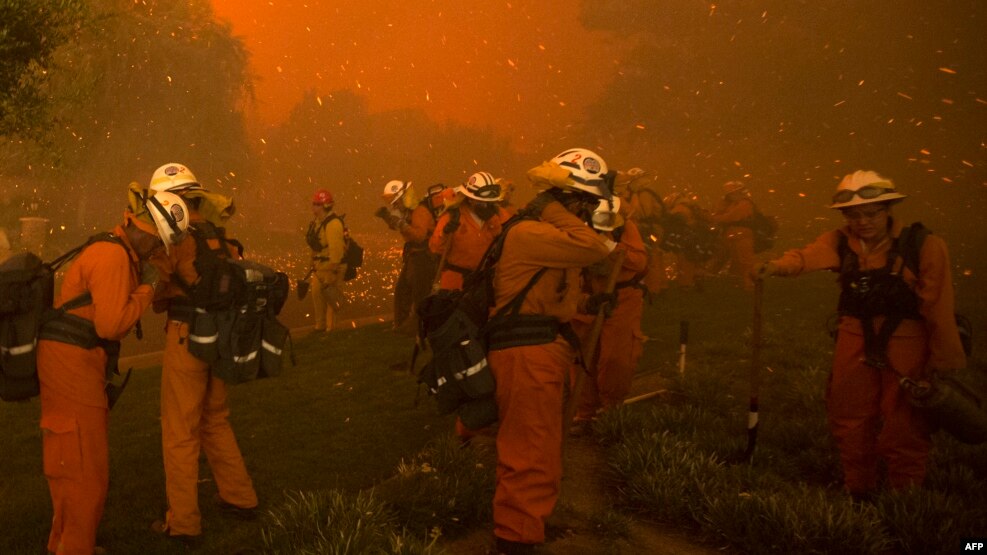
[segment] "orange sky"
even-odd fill
[[[519,147],[541,138],[548,122],[573,122],[613,78],[622,46],[601,34],[585,32],[579,22],[579,3],[570,1],[396,0],[328,1],[312,0],[212,0],[217,17],[232,23],[234,35],[242,38],[251,53],[252,72],[256,75],[256,112],[251,115],[253,126],[280,122],[307,89],[315,89],[321,94],[341,89],[355,90],[366,98],[371,112],[410,107],[423,109],[432,119],[492,127],[496,132],[511,136]]]

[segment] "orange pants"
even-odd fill
[[[493,505],[494,535],[508,541],[534,544],[545,542],[544,521],[552,512],[559,494],[562,474],[561,446],[562,439],[563,390],[567,372],[574,358],[573,349],[560,337],[553,343],[491,351],[488,360],[496,379],[496,392],[500,423],[497,438],[497,480]]]
[[[599,340],[595,370],[595,379],[591,379],[587,376],[583,383],[577,408],[576,420],[587,420],[593,418],[600,409],[609,409],[621,405],[629,392],[637,365],[643,351],[640,325],[644,304],[642,289],[629,287],[618,290],[618,303],[612,315],[605,320]],[[574,320],[573,326],[581,340],[588,341],[587,335],[592,324]],[[576,367],[576,371],[583,371],[582,367]]]
[[[49,487],[53,509],[52,524],[47,546],[48,551],[61,555],[92,555],[96,541],[96,534],[106,500],[109,480],[108,437],[108,409],[83,405],[56,392],[42,383],[41,398],[42,411],[41,422],[43,442],[43,468]]]
[[[745,289],[753,291],[754,285],[751,272],[756,262],[754,251],[753,233],[749,228],[731,227],[724,239],[728,254],[731,274],[740,278]]]
[[[221,499],[226,502],[242,508],[257,507],[258,500],[228,419],[226,384],[210,374],[208,365],[190,354],[187,349],[188,337],[188,324],[170,320],[167,325],[166,344],[163,359],[161,402],[162,443],[168,505],[167,526],[171,535],[197,535],[201,533],[201,518],[198,506],[198,477],[200,449],[204,451]]]
[[[908,403],[906,394],[898,384],[898,377],[889,370],[879,370],[863,364],[864,350],[863,336],[841,329],[838,334],[832,372],[827,391],[827,407],[829,426],[838,447],[844,472],[845,488],[851,493],[866,493],[876,489],[878,480],[878,458],[883,457],[887,463],[889,485],[894,489],[921,485],[925,477],[930,442],[930,429],[918,411]],[[915,377],[921,375],[929,355],[926,338],[920,336],[902,337],[891,337],[887,353],[893,367],[905,376]]]

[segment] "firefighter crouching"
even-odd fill
[[[625,256],[617,277],[615,292],[616,301],[604,322],[599,339],[599,347],[594,351],[596,356],[595,375],[586,377],[577,404],[577,411],[570,429],[571,434],[580,436],[599,412],[620,406],[630,390],[632,379],[643,350],[643,334],[640,326],[643,313],[646,288],[641,281],[647,271],[647,254],[644,243],[633,221],[625,220],[619,213],[622,201],[615,197],[612,208],[607,200],[601,200],[593,216],[592,225],[601,235],[617,243],[616,250],[625,250]],[[589,295],[585,314],[579,314],[571,322],[580,341],[587,341],[593,319],[599,308],[600,303],[609,300],[605,292],[607,279],[612,269],[610,258],[584,269],[585,285]],[[573,372],[586,371],[579,365],[573,365]]]
[[[312,204],[313,219],[308,228],[305,239],[312,251],[313,277],[313,300],[315,319],[314,331],[332,331],[336,312],[345,300],[341,288],[346,270],[346,266],[342,261],[345,251],[345,239],[343,221],[334,211],[334,201],[330,191],[321,189],[314,193]]]
[[[186,205],[176,195],[164,194],[144,204],[142,200],[125,213],[125,223],[113,229],[110,236],[87,245],[66,273],[54,306],[78,306],[62,313],[43,327],[39,335],[37,364],[41,390],[41,427],[43,436],[43,467],[52,498],[53,516],[47,551],[60,554],[90,554],[94,552],[98,525],[103,512],[109,482],[107,378],[109,372],[115,370],[120,341],[137,322],[142,312],[151,304],[159,274],[146,260],[162,246],[166,249],[180,240],[188,226]],[[79,301],[87,291],[92,301],[80,305]]]
[[[929,234],[918,253],[919,276],[902,260],[902,224],[892,217],[891,206],[904,198],[889,180],[871,171],[858,171],[846,176],[839,184],[830,207],[841,211],[847,225],[819,236],[812,244],[755,267],[754,278],[770,275],[792,276],[823,269],[839,271],[842,291],[839,304],[840,315],[833,364],[826,397],[829,428],[837,444],[843,468],[845,489],[856,499],[868,499],[878,488],[878,458],[887,462],[887,479],[892,490],[922,485],[926,472],[926,464],[930,447],[930,427],[917,409],[911,406],[898,380],[902,376],[918,379],[930,376],[932,371],[965,368],[966,361],[954,318],[954,293],[946,245],[942,239]]]
[[[521,211],[526,219],[509,230],[493,277],[494,303],[492,315],[509,303],[541,272],[521,304],[519,315],[512,317],[502,326],[490,327],[488,361],[496,380],[496,396],[500,423],[497,438],[497,480],[493,508],[497,548],[500,553],[526,553],[545,540],[544,523],[553,510],[560,490],[562,467],[561,457],[563,392],[565,379],[577,351],[560,333],[575,314],[580,293],[579,275],[582,268],[603,260],[616,245],[608,243],[587,225],[599,200],[607,195],[605,162],[592,151],[573,148],[528,172],[533,183],[547,188]]]
[[[385,205],[376,211],[375,215],[385,221],[391,229],[399,231],[405,242],[402,251],[402,266],[394,288],[394,329],[404,331],[413,336],[417,331],[417,320],[414,309],[430,293],[432,281],[437,270],[438,258],[429,251],[428,240],[436,226],[436,215],[441,208],[444,187],[437,186],[420,202],[416,202],[412,183],[393,180],[386,184],[382,195]]]
[[[180,164],[165,164],[155,172],[149,185],[154,199],[164,191],[180,194],[189,205],[191,222],[190,234],[171,250],[166,261],[157,261],[167,267],[172,277],[156,298],[154,310],[167,310],[166,339],[163,357],[161,388],[161,413],[162,443],[168,508],[164,519],[152,522],[151,530],[189,543],[201,535],[201,517],[198,501],[199,454],[204,451],[218,490],[217,503],[225,509],[246,517],[257,506],[258,500],[228,419],[227,385],[210,371],[210,365],[189,352],[198,345],[223,341],[216,330],[203,330],[201,325],[192,326],[196,321],[209,322],[207,318],[196,318],[196,314],[204,310],[196,293],[207,290],[210,262],[220,257],[239,256],[240,244],[225,237],[225,230],[221,225],[235,210],[229,197],[203,189],[189,169]]]

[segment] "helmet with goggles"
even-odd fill
[[[466,183],[456,188],[458,192],[471,199],[483,202],[498,202],[503,199],[501,186],[491,174],[487,172],[476,172],[469,177]]]
[[[846,175],[839,184],[832,198],[833,203],[828,207],[836,209],[841,209],[866,204],[903,200],[907,196],[897,192],[891,180],[883,177],[872,171],[858,170],[851,174]]]
[[[581,148],[575,148],[563,152],[554,157],[551,161],[569,172],[568,188],[584,191],[598,197],[603,198],[610,196],[605,177],[609,170],[605,161],[597,154],[587,149]]]
[[[189,218],[187,206],[181,197],[174,193],[163,191],[148,197],[145,202],[145,207],[155,226],[156,234],[163,242],[167,253],[170,246],[175,245],[183,238],[187,232],[189,224]]]
[[[593,212],[591,222],[593,228],[599,231],[612,231],[624,225],[623,217],[619,213],[621,201],[619,197],[614,197],[611,202],[605,199],[601,199],[597,207]]]

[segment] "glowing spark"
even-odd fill
[[[797,195],[802,198],[803,198],[807,196],[806,193],[801,192]]]
[[[955,102],[951,99],[944,98],[940,100],[945,104],[950,105],[951,105]]]
[[[946,177],[942,177],[941,180],[947,183],[952,183],[952,181],[950,178]]]
[[[636,124],[635,127],[639,129],[644,130],[645,128],[646,127],[642,124]]]
[[[517,67],[514,61],[510,59],[507,60],[507,61],[509,65],[513,68],[517,69]]]
[[[973,167],[975,166],[971,163],[965,160],[960,161],[965,165],[969,167]]]
[[[559,105],[562,107],[565,107],[566,105],[567,104],[563,101],[559,101]]]
[[[949,74],[954,74],[958,73],[956,71],[949,68],[943,67],[939,67],[939,71]]]
[[[929,150],[925,149],[921,149],[920,152],[921,153],[928,156],[929,155],[931,154]]]
[[[278,73],[282,73],[283,71],[282,67],[280,66],[276,66],[276,70]]]
[[[318,104],[321,106],[323,105],[323,102],[320,96],[317,96],[316,99]]]
[[[864,84],[864,80],[860,80],[858,83],[858,86],[862,86]]]
[[[738,161],[734,161],[733,164],[737,167],[741,167],[741,163]]]
[[[426,94],[425,97],[426,101],[430,101],[430,95],[429,91],[426,90]]]
[[[260,138],[260,141],[261,143],[266,145],[267,144],[265,139],[264,138]]]
[[[167,81],[170,83],[172,82],[172,80],[171,76],[166,76]]]
[[[962,275],[969,277],[973,275],[973,270],[968,268],[963,270]]]
[[[717,6],[714,4],[710,4],[709,14],[707,15],[712,16],[713,16],[715,11],[716,11]]]
[[[901,92],[897,92],[896,94],[901,97],[910,100],[912,100],[912,97],[911,97],[906,94]]]
[[[541,44],[539,44],[538,47],[539,50],[544,51],[546,50],[545,46]]]
[[[837,107],[845,103],[847,101],[843,100],[842,100],[833,105],[835,106],[833,107]]]

